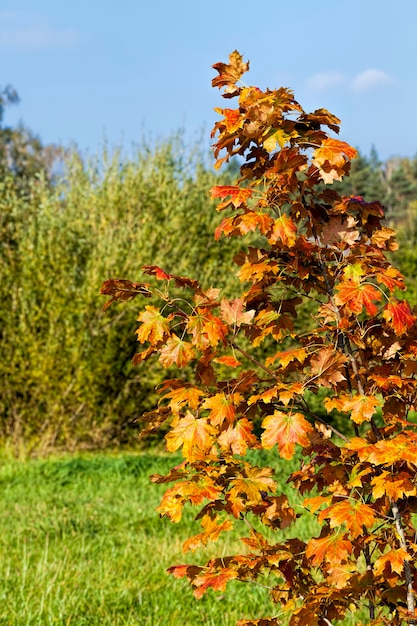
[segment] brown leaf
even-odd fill
[[[319,386],[321,385],[325,387],[330,388],[340,382],[345,380],[345,376],[340,372],[344,371],[344,365],[347,361],[347,357],[331,348],[322,348],[316,357],[311,359],[311,373],[315,383]]]
[[[105,304],[103,308],[105,311],[113,302],[130,300],[140,295],[142,295],[149,298],[152,294],[148,287],[148,285],[144,283],[136,283],[123,279],[107,279],[102,285],[100,291],[100,295],[109,295],[112,297]]]

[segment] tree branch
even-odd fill
[[[404,563],[404,571],[407,587],[407,607],[410,614],[414,617],[415,615],[415,595],[413,589],[413,581],[410,563],[405,560]],[[397,501],[392,501],[391,506],[392,511],[396,528],[399,538],[401,547],[408,552],[407,548],[407,544]],[[416,626],[417,622],[415,619],[409,621],[409,625]]]

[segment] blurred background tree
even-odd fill
[[[4,124],[6,109],[11,106],[19,104],[20,100],[18,93],[11,85],[0,87],[0,177],[4,178],[9,172],[13,175],[16,187],[21,193],[27,193],[32,179],[36,176],[42,175],[47,180],[51,182],[64,155],[65,151],[62,146],[51,144],[45,146],[39,137],[21,122],[15,128]]]

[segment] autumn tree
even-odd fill
[[[349,612],[366,608],[371,625],[415,624],[416,553],[417,549],[414,515],[417,510],[417,432],[413,420],[416,402],[417,342],[415,317],[403,294],[404,278],[388,261],[388,252],[396,249],[395,232],[382,224],[384,213],[381,203],[339,194],[332,184],[348,175],[356,150],[336,138],[340,120],[323,108],[307,114],[289,89],[265,90],[245,85],[240,78],[250,67],[235,50],[227,63],[216,63],[213,86],[221,89],[227,101],[238,101],[234,108],[217,108],[220,118],[212,132],[217,169],[236,155],[241,159],[240,177],[235,185],[213,187],[212,196],[220,200],[217,210],[225,214],[214,237],[241,237],[256,232],[260,242],[235,256],[243,292],[232,300],[222,297],[219,290],[151,265],[143,270],[154,279],[144,282],[110,279],[101,288],[111,302],[159,293],[161,307],[148,304],[139,314],[137,363],[156,357],[167,370],[173,366],[195,372],[192,379],[178,375],[162,383],[160,406],[145,416],[147,433],[168,422],[167,450],[182,452],[183,461],[166,476],[152,476],[154,483],[172,483],[159,505],[159,513],[177,523],[187,503],[197,507],[201,531],[184,543],[184,551],[193,550],[234,529],[244,529],[241,553],[212,559],[205,565],[174,565],[168,570],[176,577],[188,578],[198,599],[210,588],[224,591],[229,580],[257,582],[267,579],[272,599],[290,625],[326,626],[342,619]],[[308,541],[284,538],[281,531],[291,526],[298,516],[271,467],[252,464],[247,452],[256,449],[273,450],[284,459],[297,458],[298,468],[289,478],[290,486],[303,497],[303,505],[317,521],[322,531]],[[328,420],[316,415],[308,399],[325,389]],[[296,330],[294,319],[307,302],[311,308],[312,330]],[[241,620],[241,626],[282,624],[276,614],[256,620]],[[334,410],[343,416],[342,427],[335,428],[332,418]],[[260,359],[259,346],[270,345]]]

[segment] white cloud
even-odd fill
[[[332,71],[328,72],[320,73],[314,75],[309,78],[307,84],[309,89],[317,92],[321,92],[326,91],[336,86],[346,83],[346,77],[341,73],[337,71]]]
[[[0,48],[31,50],[67,47],[73,46],[77,41],[77,35],[75,31],[69,28],[62,29],[53,27],[47,21],[32,13],[28,12],[4,11],[0,13]]]
[[[333,71],[318,73],[311,76],[307,81],[307,88],[313,92],[319,93],[333,90],[338,87],[342,87],[347,90],[357,93],[363,93],[377,90],[395,85],[396,79],[385,72],[381,70],[370,68],[359,73],[351,79],[344,74],[338,71]]]
[[[368,69],[356,75],[351,84],[353,91],[358,92],[364,92],[390,86],[395,83],[395,79],[385,72],[377,69]]]

